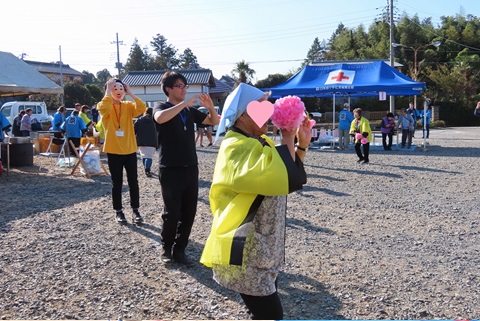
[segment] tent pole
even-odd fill
[[[337,95],[333,94],[333,105],[332,122],[332,133],[335,127],[335,110],[336,100],[336,96]]]

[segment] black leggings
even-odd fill
[[[281,302],[277,291],[269,296],[252,296],[240,293],[241,296],[248,309],[252,315],[252,319],[257,320],[283,320],[283,310]]]

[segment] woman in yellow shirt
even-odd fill
[[[133,223],[140,224],[144,221],[138,211],[139,205],[139,190],[137,172],[137,146],[133,122],[133,118],[137,117],[145,112],[146,108],[146,104],[132,93],[129,86],[118,79],[109,79],[105,85],[105,95],[101,101],[97,105],[98,110],[102,118],[102,122],[105,135],[105,139],[103,147],[103,151],[107,153],[109,170],[111,174],[112,184],[112,197],[113,207],[116,212],[116,220],[120,223],[126,223],[125,215],[122,210],[122,200],[123,168],[125,168],[129,187],[130,197],[130,204],[133,211]],[[123,101],[125,94],[127,94],[135,101]]]

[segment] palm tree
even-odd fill
[[[255,73],[254,69],[250,69],[249,64],[243,60],[241,62],[236,63],[236,68],[232,70],[232,74],[237,80],[237,85],[240,83],[250,83],[251,79]]]

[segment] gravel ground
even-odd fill
[[[358,165],[353,151],[310,149],[305,162],[309,180],[303,191],[289,195],[287,220],[286,266],[279,278],[279,290],[287,319],[471,319],[480,317],[480,240],[478,191],[480,182],[480,171],[476,170],[480,151],[479,128],[450,128],[442,130],[432,130],[427,151],[417,147],[415,151],[385,151],[376,149],[371,152],[370,164]],[[145,177],[140,171],[141,209],[147,223],[140,227],[130,224],[122,227],[116,223],[111,205],[109,176],[86,177],[80,174],[69,175],[69,170],[39,171],[39,161],[50,161],[35,156],[34,166],[15,168],[0,177],[0,319],[250,319],[238,294],[218,286],[211,278],[211,271],[199,263],[191,268],[175,265],[164,266],[160,262],[160,216],[163,208],[158,179]],[[197,215],[188,252],[192,258],[199,259],[211,222],[208,204],[208,193],[218,147],[198,149],[200,164],[200,192]],[[128,204],[128,192],[125,186],[124,205]]]

